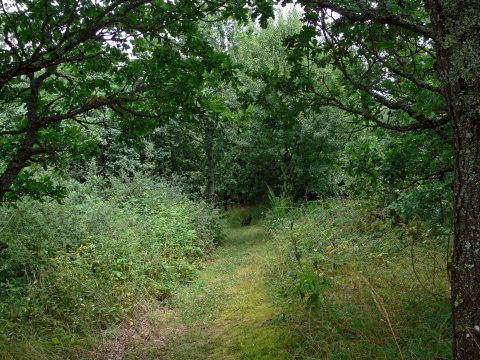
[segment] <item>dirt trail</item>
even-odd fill
[[[240,226],[241,218],[248,210],[237,210],[230,216],[226,230],[226,239],[223,245],[217,250],[193,283],[180,289],[172,300],[167,309],[162,309],[149,316],[154,322],[153,326],[157,335],[151,338],[162,336],[162,341],[148,341],[123,358],[126,359],[285,359],[289,358],[284,349],[287,341],[280,314],[281,310],[274,305],[269,285],[267,264],[275,260],[275,245],[269,239],[264,229],[258,225]]]

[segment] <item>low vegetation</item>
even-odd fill
[[[401,225],[379,219],[368,203],[351,200],[324,201],[297,207],[288,206],[288,201],[277,199],[274,208],[268,213],[265,222],[272,234],[275,244],[284,253],[271,268],[279,303],[283,305],[283,316],[293,337],[297,338],[291,351],[294,359],[451,359],[451,330],[449,284],[446,270],[447,238],[441,231],[436,234],[418,224]]]
[[[281,309],[277,303],[269,285],[269,265],[278,261],[278,255],[265,228],[259,225],[260,213],[259,209],[248,207],[232,209],[223,219],[225,230],[225,240],[212,256],[206,267],[192,283],[180,289],[167,303],[167,308],[154,310],[150,316],[153,320],[155,332],[166,337],[164,345],[154,341],[147,341],[128,352],[124,359],[176,359],[180,360],[227,359],[290,359],[286,345],[290,341],[285,332],[285,324],[278,320]],[[242,226],[240,221],[249,215],[253,215],[252,225]]]
[[[87,348],[110,326],[124,321],[140,302],[159,301],[167,297],[181,284],[189,281],[196,270],[221,237],[216,215],[206,203],[199,200],[193,201],[184,195],[179,188],[140,175],[132,180],[109,179],[109,184],[94,177],[87,183],[69,183],[69,195],[62,203],[25,200],[12,207],[1,207],[0,219],[2,239],[10,246],[1,252],[0,293],[0,359],[45,359],[74,357],[77,350]]]

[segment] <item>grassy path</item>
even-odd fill
[[[167,334],[165,344],[159,347],[154,344],[138,349],[141,353],[132,354],[130,358],[167,359],[285,359],[289,358],[284,349],[286,340],[284,333],[284,323],[277,320],[280,310],[273,304],[268,282],[266,265],[275,258],[275,247],[261,226],[254,224],[244,227],[240,226],[241,219],[249,210],[234,210],[227,220],[226,239],[222,247],[218,249],[194,282],[180,290],[172,301],[168,310],[164,310],[158,315],[157,332]]]

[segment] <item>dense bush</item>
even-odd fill
[[[10,246],[0,254],[0,357],[8,358],[21,343],[50,342],[52,347],[72,349],[91,332],[98,333],[109,325],[125,318],[139,300],[167,298],[178,284],[188,281],[198,266],[219,239],[220,235],[215,213],[202,201],[191,201],[176,187],[138,175],[134,180],[111,180],[107,182],[94,177],[89,183],[69,183],[69,195],[62,203],[25,200],[12,207],[0,208],[0,221],[2,240]],[[33,349],[19,353],[33,354]]]
[[[434,233],[430,227],[419,224],[397,225],[378,217],[374,206],[365,202],[349,200],[334,200],[294,206],[283,199],[273,198],[273,208],[266,216],[265,221],[283,254],[283,262],[272,265],[272,274],[284,311],[282,316],[289,324],[293,337],[297,337],[295,348],[290,350],[295,358],[324,359],[387,359],[400,358],[399,350],[407,359],[450,359],[450,335],[451,327],[449,289],[446,268],[446,239],[442,232]]]

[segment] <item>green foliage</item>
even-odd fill
[[[167,336],[166,346],[158,346],[154,339],[147,339],[139,344],[135,341],[127,350],[126,359],[161,359],[208,360],[233,359],[284,360],[291,359],[285,346],[291,339],[286,336],[282,322],[277,321],[278,308],[275,304],[269,283],[269,266],[277,261],[278,254],[274,243],[270,241],[266,229],[258,225],[256,220],[260,218],[262,209],[250,207],[232,209],[222,218],[225,236],[223,245],[215,251],[207,265],[189,285],[181,288],[169,302],[168,311],[154,309],[151,317],[155,326],[155,333]],[[247,226],[241,226],[241,219],[253,214],[254,224]]]
[[[284,87],[289,87],[288,77],[294,70],[287,60],[288,39],[301,31],[302,26],[299,13],[293,10],[286,15],[278,13],[275,21],[271,20],[265,29],[251,23],[246,29],[235,29],[232,33],[232,46],[230,53],[233,60],[241,69],[237,72],[237,101],[234,105],[240,110],[234,118],[239,126],[228,133],[230,142],[224,151],[219,167],[230,182],[233,177],[235,187],[232,192],[245,200],[256,203],[267,200],[265,195],[267,186],[271,187],[276,192],[297,199],[310,195],[317,196],[329,196],[338,193],[337,183],[341,169],[341,162],[337,152],[341,150],[345,139],[343,116],[337,109],[327,108],[317,112],[306,110],[306,105],[301,98],[284,91]]]
[[[213,211],[203,202],[190,200],[176,187],[138,175],[131,180],[109,179],[110,186],[97,178],[83,184],[73,182],[69,184],[70,192],[63,204],[52,202],[39,203],[32,200],[25,200],[12,207],[1,207],[2,240],[9,244],[9,248],[1,252],[0,283],[0,308],[1,318],[0,353],[2,358],[10,356],[15,344],[33,342],[53,351],[72,351],[85,345],[85,341],[109,326],[123,320],[141,299],[148,301],[160,301],[168,297],[178,285],[190,281],[195,271],[219,240],[220,229]],[[31,350],[24,350],[25,356]]]
[[[200,104],[205,89],[231,79],[233,72],[232,64],[227,54],[214,48],[209,38],[204,35],[203,20],[210,18],[227,18],[246,23],[250,17],[259,18],[262,25],[272,14],[272,1],[259,0],[251,2],[235,1],[225,3],[194,1],[183,2],[157,1],[153,4],[143,1],[106,1],[99,4],[88,1],[65,1],[61,2],[22,0],[4,4],[0,9],[1,32],[0,41],[0,200],[8,192],[7,200],[15,200],[24,194],[57,195],[51,188],[48,179],[36,179],[32,171],[27,171],[31,164],[39,163],[60,169],[68,164],[68,156],[82,154],[81,150],[89,141],[89,131],[94,125],[119,129],[123,137],[137,137],[149,133],[164,122],[177,118],[192,123],[204,110]]]
[[[293,98],[302,104],[302,111],[318,114],[332,105],[350,115],[341,117],[342,129],[337,123],[330,121],[338,131],[351,134],[346,140],[346,150],[337,147],[336,152],[350,171],[348,178],[334,167],[337,177],[348,185],[340,193],[347,195],[367,195],[383,199],[384,203],[397,210],[404,221],[419,217],[432,223],[446,223],[445,215],[451,212],[451,185],[453,181],[453,134],[445,98],[436,68],[435,42],[428,13],[423,3],[416,0],[398,3],[387,1],[380,4],[374,1],[340,0],[325,1],[320,4],[301,0],[297,3],[304,6],[301,29],[286,38],[284,52],[291,71],[279,74],[272,70],[268,77],[268,92],[278,91],[274,105]],[[402,21],[390,21],[393,16]],[[288,110],[295,110],[295,106],[288,106]],[[437,210],[429,209],[438,206]]]
[[[273,222],[278,221],[282,221],[289,216],[288,215],[292,213],[292,209],[295,209],[294,204],[292,200],[288,198],[283,194],[276,196],[272,188],[268,187],[268,197],[270,209],[265,215],[264,222],[269,224],[271,228],[274,227]]]
[[[288,213],[281,212],[281,217],[274,216],[275,208],[267,217],[266,223],[284,257],[278,264],[272,264],[272,279],[278,292],[278,302],[282,304],[284,317],[295,340],[290,350],[294,358],[325,359],[399,358],[399,353],[394,337],[398,337],[398,342],[404,357],[409,359],[450,358],[451,335],[449,287],[445,261],[446,237],[441,233],[432,233],[428,227],[423,226],[400,228],[377,218],[370,203],[349,200],[340,201],[336,200],[315,203],[291,209]],[[389,321],[395,334],[390,330]]]
[[[348,187],[352,195],[364,195],[377,199],[394,211],[403,221],[410,221],[416,217],[434,226],[447,227],[451,224],[452,208],[453,167],[452,162],[452,149],[437,138],[433,138],[424,133],[393,134],[382,129],[362,133],[355,140],[348,142],[345,151],[345,156],[349,178]]]
[[[0,252],[0,356],[70,354],[87,345],[91,335],[121,321],[134,309],[137,297],[161,301],[169,297],[178,285],[189,281],[204,258],[220,240],[215,212],[198,198],[207,194],[212,200],[224,197],[240,204],[271,202],[265,221],[286,257],[277,268],[278,287],[290,307],[280,318],[298,317],[298,337],[309,346],[291,350],[297,356],[397,358],[396,331],[405,356],[415,358],[446,357],[448,328],[446,281],[432,267],[444,266],[445,237],[451,224],[453,168],[452,130],[434,54],[435,47],[426,10],[419,0],[396,2],[334,0],[318,3],[298,0],[305,8],[285,14],[278,11],[274,20],[272,0],[213,2],[194,1],[114,2],[23,0],[5,3],[0,9],[0,190],[0,199],[16,205],[0,207],[0,231],[9,248]],[[325,201],[336,196],[370,198],[372,204],[359,201]],[[382,322],[393,322],[392,333]],[[151,178],[169,179],[168,184]],[[61,204],[49,200],[65,198]],[[322,198],[321,204],[307,201]]]
[[[392,202],[389,206],[400,218],[407,222],[411,222],[415,220],[419,220],[427,224],[434,229],[448,229],[453,227],[452,189],[450,184],[446,184],[438,181],[430,181],[419,185],[412,189],[400,193],[397,199]]]
[[[180,181],[192,193],[202,195],[206,193],[207,179],[214,177],[215,191],[220,197],[227,195],[232,201],[258,203],[266,200],[266,189],[269,185],[277,193],[283,193],[295,199],[307,197],[330,196],[339,193],[338,184],[343,177],[342,158],[338,156],[346,139],[342,113],[333,108],[326,108],[319,112],[303,111],[304,104],[293,96],[283,97],[280,87],[284,83],[272,84],[272,73],[287,74],[292,70],[286,58],[285,40],[302,29],[298,13],[293,11],[285,16],[280,14],[275,21],[270,21],[264,30],[252,22],[244,28],[230,21],[202,26],[200,30],[213,48],[228,53],[235,72],[231,82],[218,76],[214,73],[203,74],[204,83],[195,96],[195,107],[189,111],[181,111],[169,117],[168,121],[157,125],[154,131],[142,137],[141,141],[130,141],[121,130],[113,129],[98,130],[89,134],[98,144],[94,152],[95,160],[102,173],[118,173],[119,164],[144,164],[153,175]],[[82,160],[76,160],[72,175],[78,177],[78,171],[82,166]]]

